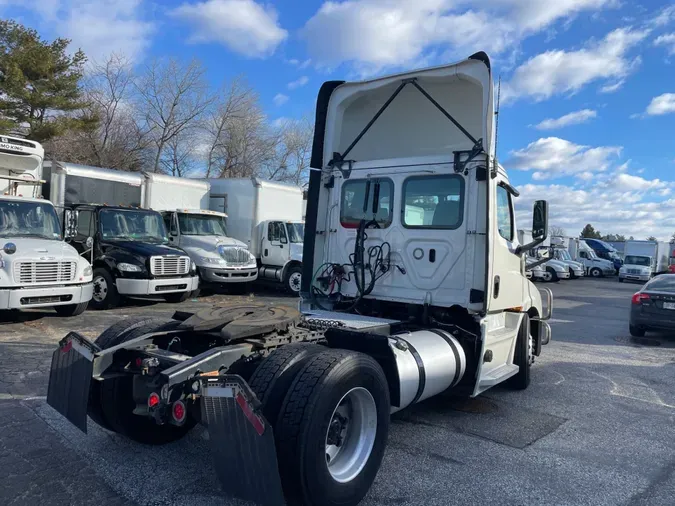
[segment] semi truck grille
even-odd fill
[[[640,270],[636,269],[627,269],[627,274],[640,274],[641,272]]]
[[[220,247],[219,251],[222,257],[226,260],[228,264],[232,265],[241,264],[243,265],[251,263],[251,255],[248,250],[242,248],[234,247]]]
[[[183,275],[188,274],[190,267],[190,258],[185,256],[156,256],[151,258],[151,272],[153,275],[162,276]]]
[[[14,268],[14,276],[16,282],[24,285],[29,284],[39,284],[59,282],[68,282],[74,279],[76,272],[76,262],[18,262]]]

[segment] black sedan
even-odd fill
[[[675,331],[675,274],[663,274],[656,277],[643,286],[641,290],[632,296],[629,331],[632,336],[639,337],[644,336],[646,331],[655,330]]]

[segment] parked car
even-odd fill
[[[637,337],[644,336],[646,331],[659,330],[666,330],[675,331],[675,274],[663,274],[646,283],[643,288],[632,296],[629,330],[631,335]]]

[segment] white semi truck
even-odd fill
[[[152,173],[144,173],[145,180],[145,206],[161,213],[168,231],[170,244],[185,250],[196,265],[201,282],[243,286],[256,280],[258,276],[257,258],[249,252],[247,244],[228,236],[226,223],[227,213],[209,210],[210,182]]]
[[[647,281],[655,275],[663,273],[669,272],[670,244],[666,242],[652,241],[629,240],[625,242],[624,251],[624,262],[619,271],[619,281],[624,283],[624,280],[639,281]]]
[[[575,238],[568,238],[568,251],[571,259],[576,262],[583,264],[587,275],[594,277],[610,276],[615,274],[616,270],[613,262],[606,259],[599,258],[593,249],[588,246],[583,239]]]
[[[550,248],[545,243],[549,241],[544,241],[540,247],[534,248],[528,252],[528,256],[533,260],[538,263],[543,271],[542,275],[536,278],[546,282],[557,282],[562,279],[570,279],[572,276],[569,266],[564,262],[559,261],[554,257],[550,255]],[[519,232],[519,240],[521,244],[526,244],[532,242],[532,230],[521,229]],[[539,263],[538,260],[542,260],[548,258],[543,262]]]
[[[211,179],[210,209],[227,214],[227,231],[230,236],[244,243],[257,260],[259,268],[259,279],[283,284],[286,291],[293,295],[299,295],[303,271],[302,266],[304,232],[303,209],[303,192],[300,187],[269,181],[253,178]]]
[[[65,316],[79,315],[85,310],[92,297],[92,269],[90,263],[80,257],[75,249],[63,241],[60,222],[53,204],[41,197],[42,171],[44,151],[40,143],[10,136],[0,136],[0,310],[17,309],[54,308],[58,314]]]
[[[87,415],[100,426],[139,442],[159,444],[180,439],[199,421],[207,427],[215,470],[225,494],[263,505],[354,506],[363,499],[377,475],[386,449],[391,413],[443,392],[474,397],[503,382],[518,390],[529,386],[533,362],[550,338],[551,292],[544,289],[547,301],[525,275],[525,253],[547,238],[547,202],[534,202],[533,243],[519,244],[513,203],[519,194],[495,159],[493,84],[490,62],[485,53],[478,53],[458,63],[360,82],[327,81],[319,91],[309,187],[300,311],[290,307],[247,304],[191,314],[180,312],[162,323],[145,317],[127,319],[108,329],[93,342],[71,331],[54,351],[47,402],[80,429],[87,431]]]

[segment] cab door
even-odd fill
[[[278,221],[268,221],[266,232],[264,236],[262,252],[262,260],[263,264],[273,266],[283,266],[289,258],[289,243],[286,231],[285,223]]]

